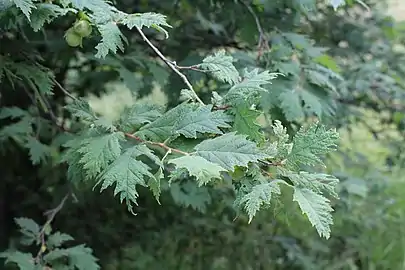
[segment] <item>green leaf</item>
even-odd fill
[[[170,160],[169,163],[175,164],[179,168],[184,168],[188,171],[191,176],[195,176],[198,182],[199,187],[208,183],[213,179],[217,179],[221,178],[221,171],[226,171],[224,168],[201,157],[197,156],[185,156]]]
[[[336,62],[335,59],[330,56],[326,54],[324,54],[319,56],[314,59],[315,62],[320,64],[324,66],[330,70],[337,73],[341,72],[341,69]]]
[[[292,168],[299,168],[300,164],[304,165],[313,166],[318,164],[320,165],[324,165],[320,157],[332,151],[336,150],[337,145],[336,144],[339,138],[339,134],[334,129],[326,130],[325,126],[318,123],[313,123],[307,128],[302,128],[298,131],[293,139],[293,146],[291,152],[287,158],[287,165]]]
[[[57,5],[52,4],[48,3],[41,3],[36,5],[36,9],[33,10],[31,16],[31,26],[35,32],[39,31],[44,25],[46,22],[49,23],[53,21],[56,17],[61,16],[62,16],[68,13],[71,9],[65,9],[61,8]]]
[[[310,42],[305,35],[298,34],[294,33],[285,33],[285,31],[282,35],[292,46],[299,49],[303,49],[311,47],[311,43]]]
[[[83,165],[80,161],[83,155],[78,151],[82,146],[83,142],[88,139],[87,134],[81,134],[74,137],[75,138],[66,142],[63,146],[69,148],[62,155],[61,162],[67,162],[69,166],[67,172],[67,176],[68,180],[74,183],[78,183],[84,181],[86,178],[86,172],[83,167]]]
[[[31,88],[39,91],[44,94],[52,94],[52,89],[54,85],[54,76],[52,72],[48,69],[38,64],[33,65],[24,63],[11,63],[11,68],[15,73],[16,77],[20,77],[26,81]]]
[[[71,264],[78,268],[76,269],[83,270],[96,270],[100,269],[100,267],[97,263],[98,259],[93,256],[92,253],[92,249],[89,248],[84,245],[80,245],[66,249],[66,252],[69,258],[70,265]]]
[[[21,228],[22,232],[27,233],[28,233],[34,236],[38,236],[40,231],[40,228],[38,224],[33,220],[29,218],[26,218],[22,217],[20,218],[16,218],[14,219],[17,225]]]
[[[240,104],[231,110],[235,115],[234,125],[233,126],[233,130],[240,134],[247,135],[249,139],[259,142],[264,141],[264,136],[261,131],[261,127],[256,121],[258,117],[262,114],[258,111],[250,109],[246,104]]]
[[[35,268],[34,259],[30,253],[23,253],[19,251],[8,251],[0,253],[0,258],[4,258],[6,259],[5,263],[7,264],[9,263],[13,263],[17,264],[20,270],[35,270]]]
[[[162,142],[174,134],[174,128],[180,120],[193,112],[193,107],[189,104],[182,104],[168,111],[163,115],[154,121],[142,127],[139,131],[134,134],[142,138],[147,138],[154,141],[158,141]]]
[[[276,181],[270,181],[272,182],[255,185],[250,192],[245,195],[241,198],[240,204],[243,205],[249,217],[249,223],[251,222],[257,211],[259,211],[262,205],[270,205],[271,199],[273,193],[277,195],[281,193],[280,189]]]
[[[201,64],[197,65],[199,67],[203,69],[211,71],[214,77],[221,81],[226,82],[233,85],[239,82],[239,73],[233,64],[234,60],[232,56],[227,56],[224,50],[219,50],[213,55],[206,57]]]
[[[89,104],[86,100],[82,99],[76,99],[78,100],[74,100],[71,104],[66,105],[65,108],[74,116],[80,118],[85,121],[92,122],[96,120],[97,118],[95,114],[92,110]]]
[[[285,75],[294,75],[298,76],[300,72],[300,68],[299,63],[298,63],[295,61],[290,61],[286,62],[276,61],[274,65],[274,70],[279,72]]]
[[[328,195],[338,199],[338,195],[336,192],[336,187],[339,182],[337,178],[331,175],[319,173],[311,173],[302,171],[298,173],[289,171],[287,172],[283,172],[282,174],[290,179],[296,187],[309,189],[319,194]]]
[[[132,131],[140,125],[143,124],[152,122],[162,116],[161,110],[158,106],[150,104],[135,103],[132,107],[125,109],[121,115],[120,122],[120,126],[129,132]]]
[[[283,161],[291,152],[293,145],[292,143],[289,143],[289,136],[286,129],[279,120],[275,120],[273,125],[272,126],[273,132],[277,139],[277,141],[267,144],[266,153],[271,156],[273,156],[277,159]]]
[[[32,161],[33,165],[39,164],[42,160],[42,163],[50,153],[50,149],[48,145],[43,144],[38,140],[34,137],[28,137],[27,142],[25,146],[29,149],[29,153],[31,161]]]
[[[273,125],[272,126],[273,131],[277,139],[279,144],[284,144],[288,142],[289,140],[289,136],[287,132],[287,129],[282,125],[281,121],[277,120],[275,120]]]
[[[322,117],[323,109],[322,110],[322,105],[319,98],[310,92],[308,91],[300,91],[300,96],[302,100],[304,103],[304,107],[306,111],[307,114],[313,114],[320,118]]]
[[[248,71],[246,68],[243,73],[242,80],[236,84],[232,86],[224,98],[225,103],[233,104],[237,104],[243,101],[248,100],[255,97],[261,92],[267,92],[267,90],[261,86],[264,85],[269,84],[271,80],[277,77],[278,73],[271,73],[268,71],[264,71],[260,73],[258,68]]]
[[[161,167],[159,167],[158,171],[155,173],[153,178],[149,178],[148,185],[154,196],[157,202],[160,204],[161,185],[161,179],[165,178],[164,177],[163,168]]]
[[[0,141],[7,138],[17,136],[21,136],[25,137],[29,135],[33,132],[32,127],[32,119],[29,117],[24,117],[19,121],[13,124],[8,125],[4,127],[4,128],[0,130]]]
[[[73,6],[74,7],[80,10],[87,9],[94,11],[94,10],[103,9],[109,9],[112,7],[108,5],[107,1],[103,0],[64,0],[67,2],[72,4]]]
[[[344,78],[333,70],[334,69],[327,68],[321,65],[317,64],[311,64],[306,66],[305,67],[305,71],[309,71],[309,70],[318,72],[334,80],[339,81],[344,81]]]
[[[176,124],[174,128],[175,132],[179,133],[183,135],[188,138],[197,138],[197,132],[203,133],[222,134],[224,133],[217,127],[228,128],[232,127],[226,122],[231,122],[232,118],[223,111],[212,111],[212,105],[204,105],[206,106],[201,106],[186,115],[182,115],[178,122]]]
[[[125,37],[123,35],[115,22],[108,22],[108,23],[101,25],[97,25],[98,28],[102,38],[100,43],[96,46],[97,52],[95,56],[98,58],[104,58],[109,52],[110,51],[114,53],[115,55],[117,52],[117,48],[124,52],[124,45],[123,40],[125,40]]]
[[[23,13],[27,18],[30,22],[30,17],[32,10],[36,8],[33,1],[31,0],[12,0],[12,1]]]
[[[93,122],[94,125],[103,129],[107,131],[114,132],[117,130],[112,121],[109,119],[101,117],[102,118],[99,118]]]
[[[215,163],[227,170],[233,171],[235,166],[247,167],[249,162],[256,162],[260,159],[264,159],[268,157],[261,151],[257,147],[255,143],[246,139],[246,135],[238,135],[234,132],[231,132],[216,138],[203,141],[195,147],[196,155],[200,156],[213,163]]]
[[[83,166],[86,171],[87,177],[91,178],[95,177],[113,161],[119,157],[121,153],[121,147],[120,142],[124,137],[123,132],[115,132],[110,134],[98,136],[87,139],[83,142],[81,147],[78,151],[82,156],[80,162]]]
[[[146,186],[145,177],[154,178],[154,176],[150,171],[150,167],[141,161],[136,159],[138,157],[142,155],[151,155],[150,149],[143,145],[136,145],[127,150],[102,172],[99,183],[102,181],[101,192],[108,187],[115,184],[114,196],[120,193],[120,198],[121,204],[125,198],[128,210],[132,212],[132,203],[137,204],[138,193],[136,189],[136,185]]]
[[[292,121],[302,120],[306,115],[317,115],[320,119],[325,111],[323,107],[321,98],[313,93],[313,88],[308,83],[304,85],[310,88],[304,88],[301,81],[294,80],[290,82],[291,84],[290,86],[286,85],[281,88],[281,92],[277,98],[277,94],[273,97],[280,102],[279,106],[283,111],[287,120]],[[323,83],[317,80],[316,84],[324,87]],[[336,87],[329,81],[331,89],[333,89]],[[319,73],[327,80],[329,80],[327,77]],[[310,80],[316,77],[312,77],[307,79]]]
[[[20,118],[24,117],[29,115],[28,111],[26,111],[20,108],[16,107],[2,107],[0,111],[0,119],[4,119],[9,118],[13,119]]]
[[[286,118],[289,121],[300,120],[304,118],[305,116],[304,112],[302,108],[301,98],[298,91],[296,90],[288,90],[286,91],[281,93],[279,97],[280,101],[280,107],[282,108]]]
[[[329,200],[322,196],[309,189],[304,188],[300,188],[294,187],[293,201],[296,201],[304,214],[306,214],[308,218],[311,223],[316,229],[321,237],[325,237],[327,240],[330,236],[330,227],[333,223],[331,212],[334,211],[330,205]]]
[[[148,12],[146,13],[141,13],[129,14],[125,15],[121,22],[121,23],[125,25],[130,29],[134,27],[136,27],[142,29],[144,26],[149,28],[152,27],[164,33],[167,39],[168,35],[168,34],[166,30],[161,26],[164,26],[170,28],[172,26],[168,24],[166,20],[166,16],[158,13]]]
[[[189,182],[181,183],[173,182],[170,187],[170,192],[175,203],[186,206],[186,207],[190,207],[205,214],[208,203],[211,203],[212,199],[208,190],[207,187],[203,186],[199,187],[194,181],[187,181]]]
[[[68,257],[70,267],[73,268],[75,267],[80,270],[97,270],[101,268],[97,263],[98,259],[94,257],[92,253],[92,249],[89,248],[84,245],[80,245],[65,249],[60,249],[56,248],[44,256],[44,260],[47,262],[52,262],[59,259],[63,257]]]
[[[180,100],[183,101],[195,101],[196,99],[196,95],[193,90],[187,89],[182,89],[180,92]]]
[[[125,66],[121,65],[117,70],[120,76],[120,77],[125,84],[128,89],[133,93],[135,93],[139,91],[139,89],[141,89],[143,85],[143,83],[142,79],[138,78],[135,73],[126,68]]]
[[[59,247],[65,242],[68,241],[73,241],[74,239],[73,237],[67,234],[58,232],[55,232],[55,233],[49,236],[46,243],[48,247],[49,248],[51,249]]]
[[[305,71],[307,75],[307,80],[312,83],[321,87],[326,87],[334,91],[335,92],[337,92],[335,85],[332,83],[327,75],[320,72],[316,70],[312,70],[308,69],[309,70],[305,70]]]
[[[20,228],[20,232],[25,236],[21,239],[20,243],[28,246],[33,244],[31,243],[38,241],[40,232],[40,227],[34,220],[27,218],[21,217],[23,218],[16,218],[14,219],[16,223]]]

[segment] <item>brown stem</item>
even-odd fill
[[[214,106],[213,109],[216,110],[227,110],[233,106],[229,105],[222,105],[220,106]]]
[[[205,70],[198,68],[198,66],[197,65],[187,66],[179,66],[176,64],[174,64],[177,69],[184,70],[191,70],[200,72],[204,73],[215,72],[220,70]]]
[[[48,226],[49,226],[54,219],[56,215],[63,207],[66,201],[70,195],[70,191],[69,193],[65,195],[61,201],[56,207],[45,212],[46,213],[43,214],[48,216],[47,220],[42,227],[38,237],[39,237],[41,242],[41,246],[35,258],[35,262],[39,262],[41,256],[45,250],[46,247],[45,242],[45,231],[47,227]]]
[[[163,143],[157,142],[155,142],[144,140],[139,137],[132,134],[126,133],[125,132],[125,136],[126,136],[133,139],[137,140],[137,141],[152,145],[158,146],[165,149],[165,150],[178,153],[184,155],[189,155],[189,153],[185,152],[175,148],[172,148]]]
[[[264,48],[265,49],[268,50],[269,48],[267,39],[264,31],[261,25],[260,21],[258,17],[254,11],[251,6],[242,0],[243,1],[240,1],[247,9],[254,19],[259,33],[258,50],[258,55],[257,60],[259,60],[263,53]]]
[[[187,78],[184,74],[180,72],[176,64],[169,60],[160,52],[158,48],[153,45],[151,41],[150,41],[139,27],[135,27],[143,39],[148,45],[156,54],[160,59],[164,61],[167,66],[180,76],[183,81],[187,86],[194,94],[197,101],[203,105],[205,105],[204,103],[198,96],[194,90],[193,87]]]
[[[73,100],[77,100],[77,98],[75,97],[61,85],[58,81],[54,80],[53,81],[58,87],[58,89],[59,87],[61,91],[69,97],[73,99]]]

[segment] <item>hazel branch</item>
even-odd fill
[[[209,70],[205,70],[198,68],[199,67],[195,65],[189,66],[178,66],[176,63],[175,66],[177,69],[184,70],[190,70],[206,73],[210,72]]]
[[[146,144],[158,146],[168,151],[174,152],[177,153],[184,155],[189,155],[189,153],[185,152],[175,148],[172,148],[163,143],[157,142],[155,142],[144,140],[139,137],[132,134],[126,133],[125,132],[125,136],[129,137],[130,138],[134,139],[140,142],[146,143]]]
[[[251,6],[242,0],[240,2],[240,3],[245,6],[254,19],[259,33],[258,51],[258,58],[259,60],[263,53],[263,51],[264,49],[269,50],[268,41],[265,33],[258,17]]]
[[[65,195],[61,201],[56,207],[45,212],[44,215],[48,216],[48,217],[41,229],[38,236],[39,237],[41,242],[41,246],[35,258],[35,262],[38,263],[41,258],[42,254],[46,251],[45,234],[46,228],[51,224],[54,219],[56,215],[63,207],[66,201],[71,194],[69,193]]]
[[[193,88],[193,87],[187,78],[183,73],[181,73],[177,65],[171,61],[166,58],[159,50],[156,46],[153,45],[151,41],[150,41],[139,27],[136,27],[136,29],[143,39],[148,45],[156,54],[160,59],[164,61],[167,66],[180,76],[183,81],[187,86],[194,94],[197,101],[203,105],[205,105],[204,103],[198,96]]]
[[[76,100],[78,99],[74,96],[62,86],[59,82],[54,79],[53,80],[53,81],[58,88],[66,95],[72,99],[75,100]]]

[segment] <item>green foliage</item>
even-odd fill
[[[234,59],[230,56],[227,56],[224,50],[220,50],[213,55],[206,57],[201,64],[196,66],[211,71],[213,76],[222,81],[233,85],[239,82],[240,78],[239,77],[239,73],[236,69],[233,64]]]
[[[261,129],[260,125],[257,122],[257,118],[261,115],[260,111],[254,110],[247,107],[245,103],[244,105],[239,105],[232,111],[235,115],[234,126],[233,125],[234,130],[242,134],[248,135],[248,138],[254,141],[258,141],[259,142],[263,140],[264,136],[260,129]]]
[[[152,178],[156,177],[149,171],[150,169],[146,164],[136,159],[138,157],[142,155],[151,156],[156,160],[154,155],[148,148],[143,145],[137,145],[128,149],[101,173],[99,177],[102,182],[101,191],[114,184],[115,183],[114,195],[120,194],[120,198],[121,202],[125,200],[128,206],[128,208],[132,213],[132,208],[131,203],[135,203],[138,196],[136,189],[136,185],[146,186],[145,177]]]
[[[294,168],[299,168],[300,164],[312,166],[319,164],[324,165],[319,157],[325,154],[336,149],[336,142],[339,137],[338,133],[334,130],[326,130],[324,126],[320,126],[317,124],[313,124],[306,129],[303,128],[298,131],[294,138],[292,142],[293,145],[291,151],[286,158],[287,158],[287,165]]]
[[[11,1],[22,11],[29,21],[30,20],[30,16],[33,8],[34,10],[36,7],[33,2],[32,0],[15,0]]]
[[[42,161],[44,161],[46,157],[49,153],[50,151],[48,146],[43,144],[36,139],[32,137],[30,139],[29,137],[26,146],[29,150],[29,152],[30,158],[33,164],[38,164]]]
[[[368,193],[343,182],[334,169],[353,162],[347,157],[337,165],[328,163],[328,156],[337,157],[339,134],[332,126],[345,127],[348,122],[362,122],[361,109],[383,110],[389,114],[386,120],[402,130],[404,68],[396,63],[402,56],[396,52],[389,36],[397,36],[389,23],[371,14],[371,22],[354,7],[359,1],[327,1],[318,4],[315,0],[267,1],[159,1],[152,4],[147,1],[68,0],[47,2],[15,0],[0,4],[0,79],[2,91],[0,117],[0,147],[7,157],[4,173],[8,186],[21,185],[20,180],[25,178],[27,183],[40,183],[36,200],[55,199],[68,189],[78,195],[79,199],[57,225],[83,235],[78,240],[100,242],[97,255],[102,261],[99,266],[91,250],[84,245],[65,247],[73,238],[67,234],[49,231],[55,216],[49,215],[44,227],[30,219],[20,218],[15,220],[23,235],[17,248],[1,253],[7,264],[15,264],[22,270],[48,266],[54,269],[222,269],[327,269],[328,261],[342,246],[332,237],[337,227],[336,238],[343,238],[346,233],[356,238],[358,222],[349,220],[355,229],[345,231],[342,222],[348,222],[347,211],[363,209],[362,202],[350,196]],[[122,81],[131,91],[136,101],[112,117],[107,112],[115,101],[98,110],[93,109],[88,100],[88,96],[101,96]],[[139,100],[158,88],[163,91],[167,104],[162,106]],[[120,205],[111,202],[117,196],[137,218],[120,211]],[[113,264],[108,268],[106,261],[115,256],[123,259],[125,266]],[[326,241],[313,237],[306,219]],[[25,246],[39,246],[38,255],[25,252]],[[394,269],[362,262],[359,267]],[[343,245],[354,252],[359,249],[346,240]],[[83,231],[80,227],[87,221],[93,232]],[[345,262],[333,269],[349,267],[345,257],[338,259]],[[135,248],[125,249],[126,258],[120,253],[128,243]],[[349,46],[337,46],[338,41],[347,41]],[[80,209],[80,219],[71,209]],[[181,252],[184,259],[179,260],[176,252]],[[223,249],[215,248],[220,239]],[[372,223],[366,228],[377,228]],[[28,165],[22,160],[31,159]]]
[[[249,162],[256,162],[268,158],[256,145],[255,143],[246,139],[246,136],[242,135],[237,135],[234,131],[213,139],[209,139],[202,142],[195,147],[196,155],[200,156],[209,161],[216,163],[229,171],[233,171],[235,166],[241,166],[246,167]]]
[[[209,183],[213,179],[221,179],[221,171],[226,171],[224,168],[201,157],[197,156],[184,156],[182,157],[170,160],[169,162],[175,164],[177,168],[183,168],[187,170],[191,176],[195,176],[198,182],[199,186]]]
[[[208,105],[198,108],[192,112],[187,115],[182,115],[174,128],[176,132],[188,138],[197,138],[197,132],[202,133],[223,134],[219,128],[227,128],[231,127],[226,123],[232,121],[232,119],[222,111],[218,111],[212,112],[212,105]]]
[[[87,176],[90,178],[94,177],[100,173],[108,164],[119,157],[121,153],[121,147],[119,141],[123,139],[123,134],[119,132],[115,132],[113,133],[90,138],[81,143],[81,147],[78,151],[82,156],[79,163],[83,164],[83,168],[86,172]]]
[[[333,210],[330,204],[329,200],[318,194],[308,189],[294,188],[294,195],[293,200],[298,203],[303,213],[305,213],[310,221],[317,230],[320,236],[324,236],[326,238],[330,238],[330,225],[333,224],[332,219],[331,213]]]
[[[277,180],[275,181],[271,181],[270,183],[266,183],[255,185],[250,192],[244,195],[241,199],[239,203],[244,205],[244,207],[249,217],[249,222],[251,222],[253,218],[260,209],[263,204],[271,205],[270,204],[273,192],[278,195],[281,193]]]
[[[35,266],[33,262],[34,260],[31,254],[23,253],[18,251],[15,251],[11,252],[4,252],[0,253],[0,257],[5,258],[6,258],[6,263],[14,263],[22,270],[34,270]]]
[[[92,253],[92,250],[84,245],[80,245],[64,248],[63,246],[65,242],[74,240],[70,235],[58,232],[52,233],[48,223],[41,228],[34,220],[27,218],[18,218],[14,220],[20,228],[21,232],[24,236],[21,240],[21,244],[28,246],[34,245],[39,247],[38,253],[35,258],[31,253],[21,252],[17,250],[10,250],[0,253],[0,258],[6,258],[5,264],[16,264],[21,270],[32,269],[42,269],[46,266],[59,269],[78,269],[101,269]],[[64,262],[64,259],[69,260],[66,266]]]
[[[31,22],[31,26],[35,32],[37,32],[43,28],[46,22],[47,24],[51,23],[55,18],[66,15],[69,11],[73,11],[75,10],[61,8],[60,6],[50,3],[40,3],[35,6],[35,9],[32,10],[32,13],[30,17]]]

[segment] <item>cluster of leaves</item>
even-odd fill
[[[294,29],[279,27],[287,20],[292,21],[291,16],[277,1],[254,1],[246,13],[253,18],[259,13],[259,36],[272,47],[263,53],[259,43],[259,57],[253,62],[252,52],[238,48],[228,53],[223,50],[202,50],[203,57],[189,57],[182,66],[165,58],[144,33],[145,27],[156,29],[167,37],[170,26],[163,15],[156,13],[124,13],[105,1],[55,1],[45,3],[27,0],[5,2],[0,14],[1,27],[8,30],[28,26],[35,32],[45,29],[63,16],[87,21],[95,29],[80,47],[71,51],[96,50],[95,55],[77,53],[81,59],[74,63],[82,73],[78,79],[77,93],[83,93],[83,81],[88,77],[91,83],[88,89],[98,88],[118,76],[132,89],[139,90],[139,82],[133,72],[140,70],[145,81],[151,81],[150,74],[158,73],[164,69],[139,50],[121,55],[125,47],[130,50],[135,38],[124,34],[128,30],[135,30],[147,44],[174,73],[156,78],[171,100],[172,106],[166,109],[148,103],[137,103],[123,111],[118,120],[110,121],[95,113],[85,99],[76,98],[76,91],[67,92],[53,73],[62,67],[49,65],[39,55],[24,47],[20,56],[2,53],[9,43],[0,49],[0,79],[31,97],[33,107],[23,108],[12,106],[1,108],[0,119],[7,123],[0,131],[0,139],[3,143],[11,140],[29,151],[33,164],[41,165],[51,158],[59,164],[68,164],[67,179],[75,185],[86,184],[105,190],[110,187],[131,212],[137,213],[142,187],[149,188],[159,204],[166,189],[175,202],[203,211],[215,199],[212,192],[224,189],[232,194],[233,207],[241,216],[246,214],[251,222],[260,209],[274,206],[277,201],[292,191],[292,198],[322,237],[329,238],[332,221],[331,198],[337,198],[338,179],[331,175],[313,172],[321,169],[323,156],[336,148],[338,134],[321,124],[313,121],[297,127],[309,118],[333,119],[342,99],[354,93],[353,85],[362,91],[368,87],[366,78],[372,74],[365,65],[346,76],[331,56],[336,53],[314,45],[311,37]],[[308,25],[317,25],[317,19],[311,20],[316,14],[315,1],[289,2],[294,8],[294,17],[304,15]],[[60,91],[72,100],[63,110],[57,106],[58,118],[53,115],[53,98],[57,99]],[[381,71],[382,89],[389,82],[389,89],[403,90],[391,77],[399,75]],[[15,37],[6,32],[0,39],[15,45]],[[257,121],[259,116],[275,119],[267,126]],[[57,119],[68,112],[80,121]],[[324,1],[336,8],[343,5],[344,1]],[[186,57],[175,45],[176,58]],[[216,23],[208,22],[208,30],[215,32]],[[214,87],[200,86],[201,81],[213,83]],[[217,5],[231,5],[226,1],[211,1]],[[53,134],[42,136],[56,124]],[[356,59],[355,55],[350,55],[341,62]],[[261,29],[262,25],[276,25],[271,29]],[[236,10],[242,3],[231,1]],[[63,32],[75,26],[63,25]],[[370,100],[374,99],[373,91],[369,91]],[[182,97],[183,103],[178,104],[178,95]],[[62,41],[63,33],[56,36]],[[94,62],[102,67],[93,68]],[[184,27],[181,23],[175,26]]]
[[[176,181],[181,173],[187,173],[196,180],[199,186],[215,183],[239,173],[234,187],[237,193],[236,207],[246,210],[251,220],[263,204],[270,204],[272,193],[280,193],[278,185],[283,184],[294,188],[294,200],[298,202],[303,211],[322,236],[329,237],[332,222],[330,202],[321,194],[337,196],[334,189],[338,181],[333,176],[322,174],[314,174],[298,171],[301,165],[312,166],[322,164],[320,157],[335,149],[338,136],[336,132],[316,123],[305,129],[301,129],[291,142],[284,127],[278,121],[273,127],[277,140],[259,143],[248,139],[247,129],[236,129],[235,118],[223,111],[211,111],[212,105],[201,105],[186,103],[172,109],[160,116],[157,110],[151,110],[150,106],[137,104],[130,109],[132,117],[128,118],[126,113],[116,125],[107,124],[104,119],[96,117],[84,100],[72,102],[67,108],[75,115],[88,123],[90,128],[74,139],[67,143],[68,149],[64,157],[69,166],[69,179],[74,182],[87,181],[94,178],[101,187],[101,191],[115,183],[114,195],[119,195],[121,202],[125,200],[130,211],[138,196],[136,185],[148,186],[156,197],[159,198],[161,182],[164,172],[169,172],[170,183]],[[120,130],[121,126],[140,127],[135,133],[127,133]],[[276,174],[272,175],[264,169],[262,165],[278,168]],[[143,156],[153,162],[155,172],[141,157]],[[254,125],[253,120],[245,117],[243,121],[249,125]],[[159,151],[163,149],[163,158],[158,158]],[[171,158],[170,154],[176,155],[181,157]],[[184,145],[176,148],[172,145]],[[289,181],[281,180],[284,176]]]
[[[70,247],[63,247],[66,242],[74,240],[72,236],[58,231],[54,232],[53,233],[50,224],[40,227],[34,220],[27,218],[15,218],[15,223],[19,226],[22,236],[19,242],[25,249],[30,246],[35,246],[39,248],[36,256],[28,252],[23,252],[19,250],[10,250],[0,253],[0,258],[6,258],[6,264],[13,263],[23,270],[46,269],[100,269],[96,259],[93,255],[91,249],[83,244]]]
[[[119,195],[121,202],[125,200],[130,211],[138,196],[136,185],[149,186],[158,199],[160,192],[160,183],[165,171],[170,171],[170,182],[175,181],[180,172],[186,172],[195,178],[200,186],[234,173],[236,166],[247,179],[242,181],[242,187],[237,188],[238,197],[236,205],[246,210],[251,220],[262,204],[269,204],[272,193],[280,193],[278,185],[282,183],[294,187],[294,198],[321,236],[329,237],[332,210],[327,199],[321,195],[327,190],[332,193],[337,180],[331,176],[298,172],[293,173],[290,169],[298,170],[301,165],[316,165],[320,162],[319,155],[324,155],[336,146],[337,134],[313,123],[307,130],[301,129],[291,143],[280,121],[274,126],[277,142],[268,141],[255,121],[259,113],[251,107],[260,105],[260,100],[267,91],[263,86],[270,84],[277,74],[257,69],[244,69],[240,74],[233,64],[234,59],[222,50],[202,60],[201,64],[192,65],[194,69],[208,70],[217,80],[230,84],[230,88],[223,97],[214,92],[212,104],[206,105],[198,98],[191,85],[181,93],[192,102],[181,104],[163,114],[147,105],[136,105],[125,112],[116,125],[96,116],[84,100],[76,100],[66,108],[75,116],[88,123],[88,127],[65,145],[68,149],[63,158],[69,165],[68,178],[75,183],[94,179],[104,189],[115,184],[114,194]],[[54,4],[38,5],[29,1],[16,4],[36,30],[55,17],[55,10],[63,9],[67,12],[86,11],[91,23],[95,24],[101,35],[101,41],[96,47],[96,57],[105,57],[109,51],[116,53],[117,48],[123,50],[124,37],[116,24],[124,24],[130,29],[135,28],[142,33],[141,27],[154,27],[168,35],[162,26],[170,27],[163,15],[151,13],[127,14],[102,1],[96,3],[63,1],[60,6]],[[49,94],[53,84],[52,77],[41,75],[37,72],[25,72],[20,63],[14,68],[20,76],[36,88],[40,101],[43,94]],[[4,117],[20,117],[21,121],[7,127],[2,133],[10,138],[21,133],[27,134],[31,125],[24,113],[15,108],[4,111]],[[332,74],[324,75],[318,73],[327,69],[314,66],[305,71],[312,76],[312,82],[318,86],[331,85],[327,76],[338,77]],[[28,137],[27,141],[34,161],[41,159],[46,149],[37,141]],[[276,175],[271,178],[263,176],[263,164],[268,167],[280,164]],[[282,104],[289,100],[289,108],[300,108],[299,100],[287,96]],[[14,63],[6,61],[3,70],[12,82],[11,71]],[[284,74],[292,72],[291,63],[274,68]],[[303,40],[292,34],[284,34],[285,38],[293,44]],[[162,159],[149,146],[159,147],[166,151]],[[158,169],[154,172],[140,157],[147,157]],[[171,144],[181,144],[187,139],[187,150],[174,148]],[[124,132],[119,127],[132,128],[137,132]],[[173,153],[184,156],[171,159],[168,155]],[[222,107],[231,108],[229,112],[217,109]],[[14,132],[16,125],[26,128]],[[174,169],[165,164],[165,158],[168,164],[174,164]],[[291,184],[278,178],[288,178]],[[47,15],[38,17],[38,13]],[[290,100],[298,100],[296,104]],[[295,113],[290,111],[287,116]]]

